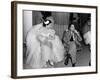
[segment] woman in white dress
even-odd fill
[[[57,35],[55,35],[55,32],[53,28],[54,22],[53,18],[50,16],[46,16],[45,20],[43,17],[44,21],[44,22],[34,26],[28,33],[26,40],[27,50],[27,54],[26,65],[27,65],[31,68],[40,68],[47,67],[47,62],[49,61],[52,66],[55,63],[62,61],[64,58],[64,48],[61,41]]]
[[[83,29],[84,33],[83,32],[83,37],[86,45],[89,45],[90,56],[91,54],[91,23],[89,19]],[[90,58],[89,61],[89,66],[91,66],[91,57],[88,58]]]

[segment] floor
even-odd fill
[[[88,46],[82,45],[82,47],[81,51],[78,51],[77,54],[77,60],[76,67],[79,66],[89,66],[90,54]],[[64,66],[68,67],[72,67],[71,61],[70,60],[68,65],[64,65],[64,61],[61,62],[55,65],[55,67],[60,67],[61,66],[66,67]]]
[[[80,49],[77,53],[77,62],[75,67],[80,66],[89,66],[90,54],[89,49],[90,48],[82,43],[81,51]],[[53,66],[52,66],[48,65],[48,68],[52,68],[53,67],[53,68],[62,67],[72,67],[71,61],[70,60],[68,65],[63,64],[65,63],[64,62],[65,61],[60,62],[56,64]]]

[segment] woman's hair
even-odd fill
[[[44,16],[42,17],[45,21],[46,18],[51,16],[51,12],[47,11],[41,11],[41,14]]]
[[[48,19],[47,18],[51,16],[51,12],[47,11],[41,11],[41,13],[43,17],[42,17],[44,21],[43,22],[43,27],[45,27],[51,23],[52,23],[52,21]]]
[[[45,27],[51,23],[53,22],[50,20],[45,20],[47,21],[43,22],[43,27]]]
[[[74,23],[70,23],[68,26],[68,29],[70,29],[71,25],[74,25],[75,28],[75,26]]]

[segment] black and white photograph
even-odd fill
[[[23,13],[23,34],[23,51],[24,49],[23,56],[23,65],[24,69],[28,69],[45,68],[51,68],[64,67],[68,67],[87,66],[91,66],[91,28],[91,14],[85,13],[79,13],[61,12],[42,11],[30,11],[24,10]]]
[[[11,5],[15,8],[12,8],[12,13],[14,17],[12,22],[14,27],[14,28],[11,29],[15,31],[13,37],[13,47],[16,47],[15,51],[17,51],[12,54],[12,56],[15,56],[11,58],[15,61],[12,61],[13,65],[14,68],[12,69],[14,77],[23,77],[28,76],[32,77],[37,76],[37,77],[42,76],[47,76],[51,75],[54,76],[60,75],[83,74],[88,73],[86,74],[92,73],[96,73],[97,71],[97,20],[97,16],[96,11],[97,13],[97,7],[95,6],[91,6],[71,5],[49,4],[43,3],[45,4],[40,3],[22,2],[15,2]]]

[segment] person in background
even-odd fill
[[[74,24],[73,23],[69,25],[68,29],[67,29],[64,31],[62,41],[64,45],[66,52],[67,53],[66,56],[64,64],[67,65],[69,61],[70,58],[71,60],[72,66],[75,67],[76,61],[76,53],[77,51],[76,46],[77,44],[80,45],[79,41],[83,40],[82,39],[79,33],[75,28]]]
[[[90,19],[89,19],[83,29],[84,33],[83,32],[83,37],[85,44],[89,46],[89,50],[91,55],[91,23]],[[90,58],[89,61],[89,66],[91,66],[91,58],[89,57]]]

